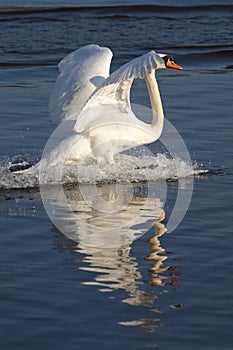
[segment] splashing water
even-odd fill
[[[121,155],[117,156],[113,164],[103,164],[93,163],[85,165],[74,163],[62,166],[63,165],[49,168],[40,169],[40,174],[38,164],[33,167],[33,160],[28,157],[19,157],[15,160],[4,159],[0,163],[0,188],[8,189],[12,188],[31,188],[38,187],[41,182],[44,185],[62,183],[62,184],[77,183],[85,184],[126,183],[135,183],[148,181],[153,182],[160,180],[165,180],[176,181],[177,179],[206,174],[208,170],[199,167],[195,164],[191,165],[178,157],[170,158],[164,154],[159,153],[155,156],[140,156],[140,157]],[[58,176],[59,172],[63,176]]]

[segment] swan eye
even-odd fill
[[[167,61],[171,63],[171,64],[175,64],[174,58],[170,56],[169,55]]]
[[[165,61],[165,65],[167,65],[167,63],[171,63],[171,64],[175,63],[174,60],[174,58],[167,55],[163,57],[164,61]]]
[[[166,64],[169,59],[169,56],[167,55],[163,57],[163,58],[165,62]]]

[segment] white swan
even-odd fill
[[[66,161],[81,161],[93,158],[99,160],[112,161],[115,154],[139,145],[146,144],[156,141],[162,133],[164,116],[162,104],[157,82],[155,78],[155,70],[167,67],[182,70],[180,66],[175,63],[173,59],[165,54],[159,54],[152,51],[127,63],[110,75],[109,74],[112,53],[110,49],[96,45],[87,45],[69,54],[58,65],[60,73],[56,81],[50,100],[50,112],[52,120],[57,123],[67,122],[69,132],[50,155],[50,161],[57,161],[61,153],[66,152]],[[153,115],[151,124],[144,123],[136,117],[131,108],[130,101],[130,89],[135,78],[145,79],[149,94]]]
[[[60,125],[51,136],[45,148],[41,161],[29,169],[14,171],[18,173],[35,173],[39,170],[46,171],[47,167],[54,167],[72,162],[86,163],[94,160],[108,162],[114,162],[114,155],[136,146],[151,143],[157,140],[162,133],[164,116],[162,104],[157,82],[155,78],[155,70],[162,68],[182,69],[173,59],[165,54],[159,54],[152,51],[128,62],[109,76],[112,53],[110,49],[96,45],[87,45],[67,55],[58,65],[59,73],[50,100],[49,106],[51,119]],[[149,94],[152,110],[152,123],[148,124],[137,118],[131,109],[130,100],[130,89],[135,78],[145,79]]]

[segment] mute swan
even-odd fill
[[[157,140],[162,133],[164,116],[158,85],[155,76],[155,70],[162,68],[182,69],[172,58],[165,54],[156,53],[152,51],[128,62],[109,76],[112,53],[110,49],[96,45],[87,45],[71,53],[62,60],[58,66],[60,73],[56,81],[50,100],[50,116],[55,123],[69,122],[70,135],[57,145],[55,150],[50,155],[50,161],[59,159],[60,153],[66,151],[66,162],[73,161],[81,161],[93,158],[99,160],[112,161],[115,154],[127,149],[140,145],[151,143]],[[152,123],[148,124],[138,119],[132,111],[130,103],[130,89],[135,78],[145,79],[149,94],[152,110]]]

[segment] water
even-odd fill
[[[232,205],[232,90],[233,56],[232,33],[233,28],[232,2],[207,1],[177,4],[176,8],[168,1],[151,6],[136,7],[140,2],[126,2],[131,7],[125,8],[118,1],[115,7],[107,8],[108,2],[66,2],[67,9],[60,9],[64,2],[57,2],[57,8],[51,1],[25,2],[2,1],[0,16],[0,79],[1,117],[0,140],[0,177],[1,238],[0,343],[2,349],[46,349],[51,347],[73,349],[117,349],[121,347],[135,348],[186,349],[192,347],[203,349],[231,349],[233,341],[231,328],[232,312]],[[76,216],[68,212],[58,188],[50,186],[40,193],[33,178],[16,178],[8,169],[12,164],[31,165],[39,160],[48,139],[55,127],[49,119],[47,109],[49,97],[57,74],[56,64],[69,52],[90,42],[111,48],[114,53],[112,70],[151,49],[172,54],[178,63],[184,67],[183,72],[158,71],[158,79],[166,117],[180,133],[189,151],[192,162],[191,168],[168,158],[164,154],[159,142],[147,148],[151,152],[160,152],[153,160],[142,158],[141,167],[132,167],[133,158],[122,168],[100,169],[97,188],[91,180],[86,183],[65,186],[65,195]],[[193,196],[188,211],[179,226],[170,233],[166,232],[176,202],[177,194],[187,194],[192,182],[189,171],[195,172]],[[142,81],[135,81],[132,96],[133,103],[149,106],[147,92]],[[95,209],[97,193],[110,204],[109,214]],[[119,205],[123,206],[131,198],[126,210],[111,213],[117,190],[122,196]],[[40,196],[52,199],[46,210]],[[53,217],[56,226],[48,219],[47,212]],[[149,186],[144,181],[144,177],[149,177]],[[79,8],[90,4],[95,8]],[[52,5],[54,10],[45,10]]]

